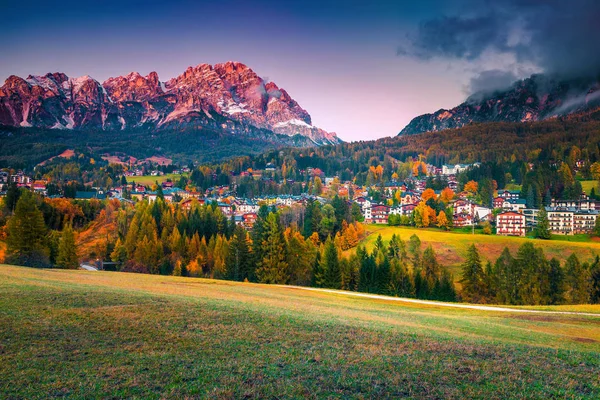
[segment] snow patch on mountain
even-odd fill
[[[310,125],[303,121],[298,119],[292,119],[287,121],[276,123],[273,128],[279,128],[291,125],[294,125],[302,127],[311,129],[315,127],[314,126]]]

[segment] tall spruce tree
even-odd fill
[[[565,266],[566,297],[568,302],[572,304],[584,304],[589,302],[590,294],[590,271],[582,264],[580,262],[576,254],[572,253],[566,261]]]
[[[337,248],[334,242],[331,238],[328,238],[324,245],[323,255],[320,261],[321,264],[320,269],[323,273],[322,281],[320,286],[328,288],[337,289],[341,288],[341,271]]]
[[[485,301],[486,297],[486,286],[485,284],[486,278],[483,270],[479,252],[473,243],[468,250],[466,259],[462,266],[462,277],[461,281],[462,287],[462,296],[466,301],[479,303]]]
[[[244,281],[245,279],[252,280],[254,279],[254,273],[249,255],[249,249],[247,239],[247,234],[244,228],[239,225],[235,227],[233,236],[229,245],[229,250],[225,261],[227,277],[232,280],[239,281]]]
[[[535,237],[542,239],[550,239],[551,235],[549,225],[548,215],[546,210],[544,206],[542,206],[539,211],[537,219],[537,226],[535,229]]]
[[[559,260],[553,257],[549,262],[550,270],[549,278],[550,290],[550,304],[562,304],[564,301],[565,284],[564,279],[564,272],[560,264]]]
[[[596,304],[600,303],[600,257],[597,255],[591,267],[590,272],[591,281],[590,300],[591,303]]]
[[[259,264],[256,273],[258,280],[263,283],[282,284],[286,283],[287,279],[287,263],[285,259],[286,254],[285,243],[281,229],[279,225],[278,216],[276,213],[270,213],[265,221],[264,230],[264,238],[262,242],[262,249],[263,257]]]
[[[28,191],[24,191],[20,196],[16,204],[14,215],[8,220],[7,227],[7,262],[17,264],[29,266],[48,266],[48,249],[45,242],[46,230],[42,212],[38,209],[34,195]]]

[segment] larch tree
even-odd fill
[[[71,223],[66,223],[60,237],[58,249],[58,254],[56,259],[56,263],[59,267],[67,269],[77,269],[79,265],[77,254],[77,249],[75,241],[75,237]]]
[[[437,225],[438,227],[443,229],[448,230],[449,226],[449,222],[445,212],[443,211],[444,210],[440,211],[437,217]]]

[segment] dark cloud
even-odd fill
[[[408,35],[407,42],[398,51],[399,55],[410,56],[425,60],[435,58],[466,60],[470,61],[485,57],[488,53],[503,53],[513,55],[518,63],[535,65],[545,72],[562,76],[600,76],[600,1],[596,0],[515,0],[485,3],[483,8],[478,1],[465,0],[461,8],[469,10],[469,16],[442,16],[422,22],[414,33]],[[506,78],[497,71],[489,74],[488,78],[496,81]],[[485,76],[482,74],[471,83],[475,89]]]
[[[489,70],[483,71],[471,79],[467,91],[470,93],[476,93],[483,96],[490,93],[508,88],[519,78],[513,71],[505,71],[497,69],[493,70]]]
[[[398,54],[412,56],[426,60],[437,57],[463,58],[469,60],[477,59],[486,50],[491,47],[504,48],[507,40],[506,33],[496,16],[491,14],[469,18],[445,16],[435,19],[425,21],[421,23],[416,34],[408,36],[409,44],[399,47]]]

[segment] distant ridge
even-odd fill
[[[478,93],[471,96],[463,103],[451,109],[442,109],[430,114],[426,114],[415,117],[398,135],[409,135],[447,129],[459,128],[471,123],[500,122],[526,122],[537,121],[596,110],[600,105],[600,82],[596,79],[575,79],[559,80],[540,74],[514,83],[508,89],[486,93]]]

